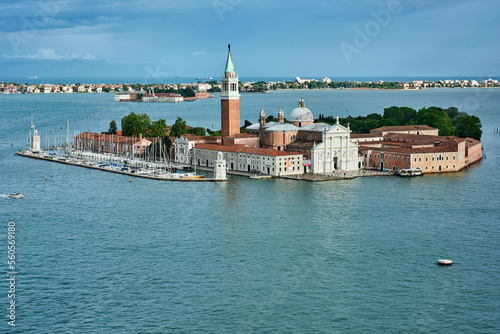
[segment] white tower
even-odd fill
[[[33,136],[31,138],[31,152],[34,153],[38,153],[41,151],[40,144],[40,136],[38,135],[38,131],[34,129]],[[34,128],[34,126],[32,127]]]
[[[214,179],[218,181],[223,181],[227,180],[226,162],[223,157],[223,153],[221,152],[217,152],[217,158],[214,162]]]

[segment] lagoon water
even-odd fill
[[[284,106],[285,116],[296,106],[301,94],[314,115],[352,116],[382,113],[385,106],[455,106],[482,119],[486,159],[462,172],[407,179],[392,177],[376,177],[317,183],[275,179],[257,180],[233,176],[225,183],[181,183],[127,178],[119,175],[19,157],[14,152],[27,146],[31,110],[38,130],[51,142],[65,140],[67,119],[72,131],[106,131],[111,120],[119,120],[131,111],[148,113],[152,119],[165,118],[170,125],[180,115],[189,125],[220,129],[219,99],[178,104],[114,103],[112,94],[78,94],[0,95],[0,193],[21,192],[24,200],[0,198],[1,272],[7,277],[7,222],[16,223],[16,328],[7,326],[8,284],[4,278],[0,284],[0,332],[31,333],[487,333],[500,332],[500,210],[500,135],[493,132],[500,127],[500,89],[437,89],[419,91],[280,91],[267,94],[241,94],[241,120],[256,121],[262,105],[269,116]],[[439,267],[436,261],[442,257],[454,260],[452,267]]]

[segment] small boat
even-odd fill
[[[402,177],[408,177],[419,176],[423,176],[423,173],[421,169],[420,168],[416,168],[414,169],[403,169],[399,170],[396,174]]]
[[[23,195],[19,193],[11,193],[6,196],[10,198],[22,199],[23,197]]]
[[[452,260],[446,259],[439,259],[438,261],[438,265],[452,265]]]

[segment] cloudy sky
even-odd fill
[[[500,76],[500,31],[498,24],[500,13],[500,1],[496,0],[300,0],[182,0],[81,1],[71,0],[2,0],[0,7],[0,76],[38,76],[63,77],[78,76],[147,77],[158,78],[178,76],[220,76],[225,64],[228,43],[230,43],[237,74],[241,76],[326,76],[335,77],[380,76]]]

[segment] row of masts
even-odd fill
[[[126,138],[125,146],[116,141],[116,135],[110,134],[99,134],[98,139],[77,140],[73,138],[85,139],[85,132],[75,131],[71,139],[70,134],[69,119],[66,125],[66,137],[64,142],[59,137],[54,138],[52,146],[48,134],[42,141],[43,134],[38,135],[38,133],[33,122],[33,113],[31,113],[31,119],[30,132],[28,141],[34,154],[39,150],[47,152],[54,151],[57,156],[69,155],[83,159],[88,159],[100,162],[114,162],[124,164],[127,162],[133,162],[137,164],[144,162],[152,163],[161,169],[169,170],[173,169],[170,153],[163,141],[154,138],[149,147],[143,146],[135,148],[142,138],[134,136]],[[44,141],[45,146],[40,145],[40,149],[34,150],[33,141],[39,140],[39,144]],[[108,140],[105,139],[108,135]]]

